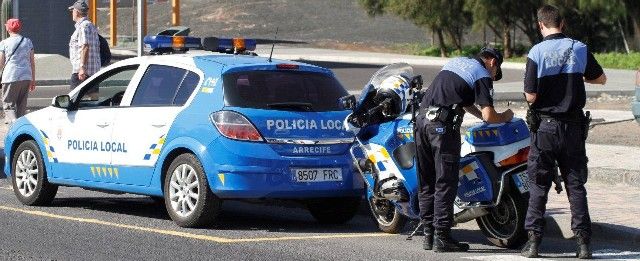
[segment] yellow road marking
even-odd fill
[[[139,231],[173,236],[191,239],[221,243],[239,243],[254,242],[277,241],[309,240],[312,239],[328,239],[351,238],[376,237],[393,236],[392,234],[378,233],[344,234],[323,235],[313,236],[298,236],[276,237],[252,238],[241,238],[237,239],[211,236],[177,231],[122,224],[95,219],[74,217],[54,214],[41,211],[29,210],[4,206],[0,206],[0,210],[10,211],[43,217],[100,225],[127,229]]]

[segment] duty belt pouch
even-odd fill
[[[585,141],[588,137],[589,129],[592,118],[590,114],[590,111],[586,111],[584,114],[582,121],[583,133],[583,138]]]
[[[528,109],[527,111],[526,118],[526,122],[529,128],[530,132],[535,133],[536,133],[539,128],[541,122],[541,118],[539,113],[532,109]]]
[[[440,117],[444,114],[448,114],[447,112],[443,112],[443,107],[441,107],[429,106],[426,111],[426,117],[429,121],[433,122],[440,121],[442,117]]]

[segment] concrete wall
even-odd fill
[[[23,23],[23,27],[22,34],[32,40],[36,53],[43,53],[60,54],[68,57],[68,45],[69,39],[74,30],[74,24],[71,18],[71,13],[66,9],[76,1],[74,0],[14,0],[14,8],[17,7],[17,13],[19,18]]]

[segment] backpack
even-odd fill
[[[111,60],[111,54],[109,45],[106,39],[100,35],[98,33],[99,43],[99,49],[101,66],[105,66],[109,64]]]

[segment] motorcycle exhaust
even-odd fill
[[[464,223],[472,220],[485,215],[489,213],[485,208],[471,208],[462,211],[456,215],[454,217],[454,223]]]

